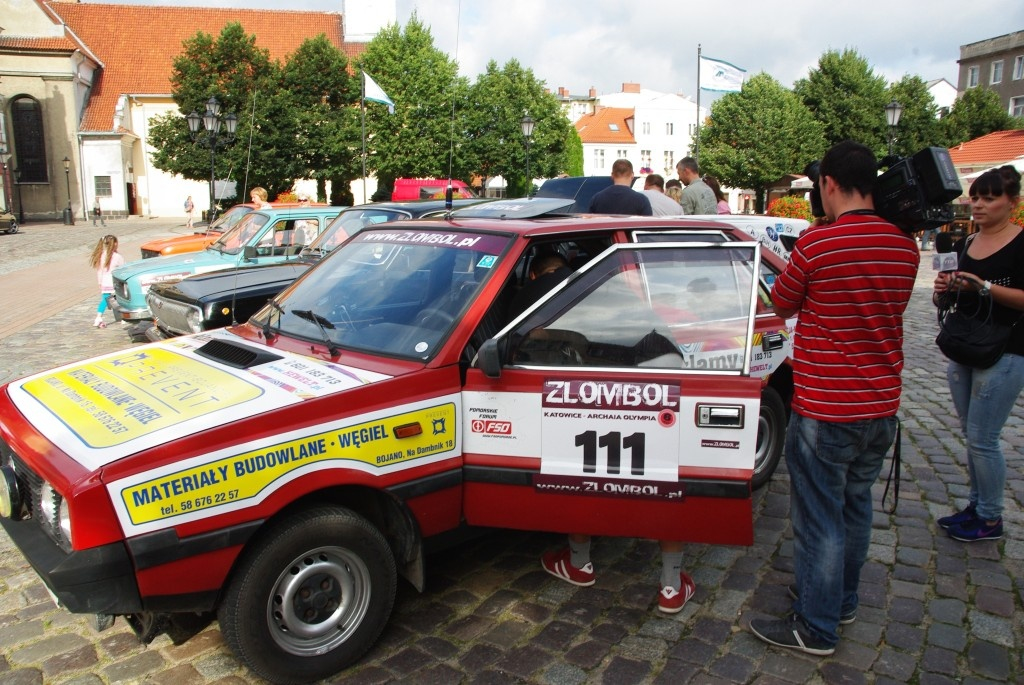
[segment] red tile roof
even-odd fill
[[[978,167],[975,170],[1000,164],[1024,155],[1024,130],[1011,130],[994,132],[964,143],[950,149],[950,156],[954,166],[960,169],[964,167]]]
[[[200,30],[217,37],[228,22],[239,22],[248,35],[256,35],[256,45],[268,50],[271,59],[283,61],[299,47],[304,40],[323,34],[351,60],[364,51],[365,43],[343,43],[343,16],[336,12],[124,5],[63,2],[59,0],[47,0],[44,4],[64,22],[73,35],[101,60],[104,66],[101,77],[95,81],[81,126],[81,131],[111,131],[116,103],[122,94],[169,94],[173,60],[182,50],[183,42]]]
[[[40,38],[17,36],[8,36],[0,35],[0,49],[48,52],[66,52],[70,53],[80,49],[79,45],[67,37],[50,37]]]
[[[597,109],[594,113],[581,116],[574,124],[584,144],[607,143],[635,144],[635,138],[626,120],[633,120],[634,110],[630,108],[616,108],[606,107]]]

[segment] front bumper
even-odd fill
[[[152,315],[148,307],[132,308],[125,307],[119,302],[115,301],[111,308],[116,319],[124,321],[136,321],[144,319],[151,319]]]
[[[74,613],[95,613],[119,615],[137,613],[143,610],[133,567],[127,550],[122,541],[90,549],[65,553],[47,536],[38,522],[32,519],[17,521],[0,517],[0,524],[62,606]]]

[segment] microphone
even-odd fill
[[[935,239],[935,254],[933,254],[933,270],[941,272],[955,272],[958,268],[958,255],[953,249],[953,239],[952,235],[946,232],[941,232],[936,234]]]

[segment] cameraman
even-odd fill
[[[872,524],[871,489],[896,434],[903,362],[902,316],[912,293],[920,256],[914,238],[875,214],[872,193],[878,166],[872,151],[857,142],[843,141],[830,148],[821,161],[817,184],[827,222],[804,232],[797,240],[788,265],[773,286],[772,297],[776,313],[786,319],[798,314],[793,343],[794,396],[785,449],[790,478],[791,515],[794,538],[795,584],[788,589],[794,600],[793,613],[783,620],[754,619],[750,623],[751,632],[766,642],[816,655],[832,655],[839,639],[838,626],[856,620],[860,571],[866,559]]]

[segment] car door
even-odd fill
[[[752,543],[751,480],[756,449],[760,380],[750,375],[750,351],[756,307],[760,256],[756,242],[619,244],[610,247],[483,344],[467,375],[463,395],[465,517],[468,524],[598,535],[632,536],[725,544]],[[711,283],[690,283],[710,276]]]

